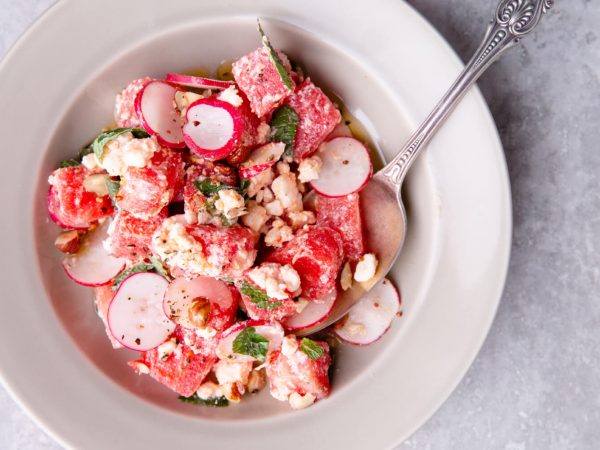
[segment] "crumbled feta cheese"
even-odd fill
[[[315,155],[308,158],[303,159],[300,163],[298,169],[299,174],[298,179],[303,183],[318,179],[319,175],[322,165],[322,161],[319,157]]]
[[[177,90],[175,94],[175,103],[180,112],[181,115],[184,116],[189,106],[190,105],[204,96],[193,92]]]
[[[231,362],[227,360],[220,360],[213,366],[213,370],[220,385],[224,385],[230,383],[241,383],[244,385],[248,383],[248,379],[253,367],[252,362]]]
[[[257,145],[258,144],[264,144],[268,142],[270,134],[270,126],[265,122],[261,122],[257,128],[255,137]]]
[[[286,356],[291,357],[298,349],[298,341],[294,335],[289,335],[284,337],[281,347],[281,353]]]
[[[315,214],[311,211],[303,211],[299,212],[288,212],[287,215],[288,222],[294,231],[299,229],[307,225],[311,225],[316,223],[316,218]]]
[[[100,162],[102,167],[112,176],[122,176],[130,166],[139,168],[147,166],[155,153],[161,149],[155,138],[135,139],[131,133],[125,133],[108,142],[104,147],[102,157]]]
[[[248,204],[248,212],[241,219],[243,224],[247,227],[251,229],[255,232],[259,232],[267,222],[268,216],[265,208],[254,201],[250,201]]]
[[[149,374],[150,372],[149,367],[144,363],[140,361],[133,361],[130,363],[133,367],[135,371],[136,370],[139,374]]]
[[[279,175],[272,183],[271,188],[277,199],[279,200],[286,211],[302,211],[303,207],[302,196],[298,190],[298,187],[296,183],[296,178],[294,174],[290,172],[290,173]]]
[[[167,359],[175,350],[177,346],[176,338],[172,338],[166,341],[157,348],[158,354],[159,359],[163,360],[163,361]]]
[[[228,220],[244,215],[246,212],[244,199],[236,190],[230,189],[219,190],[218,195],[219,199],[215,201],[214,205],[217,211],[222,212]]]
[[[286,174],[290,172],[290,165],[287,163],[283,161],[281,161],[276,164],[276,169],[279,175]]]
[[[267,232],[265,236],[264,241],[266,246],[277,247],[281,247],[284,242],[290,241],[293,237],[293,232],[291,228],[281,219],[277,219],[271,224],[271,228]]]
[[[194,330],[197,336],[202,338],[209,339],[217,335],[217,331],[215,328],[208,326],[204,326],[206,327],[198,327]]]
[[[279,200],[275,200],[271,202],[264,205],[268,214],[272,216],[279,216],[283,215],[284,211],[280,201]]]
[[[82,161],[81,161],[83,166],[87,168],[88,170],[92,171],[99,168],[100,164],[95,154],[93,152],[83,156]]]
[[[273,192],[267,187],[265,187],[258,192],[256,196],[256,201],[260,203],[267,203],[272,202],[275,198]]]
[[[361,282],[365,282],[371,279],[375,274],[378,262],[378,261],[374,254],[368,253],[360,257],[356,266],[354,276],[354,280]]]
[[[258,192],[265,187],[270,185],[273,181],[274,176],[272,168],[268,168],[270,169],[265,170],[257,175],[249,179],[248,191],[248,196],[251,198],[257,195]]]
[[[106,174],[93,174],[87,176],[83,181],[83,186],[85,191],[93,193],[99,196],[104,196],[108,195],[108,188],[106,182],[110,177]]]
[[[353,282],[353,278],[352,271],[350,264],[348,262],[344,265],[340,278],[340,283],[342,290],[346,291],[347,290],[352,287]]]
[[[220,100],[229,103],[235,107],[239,107],[243,104],[243,99],[239,96],[237,88],[234,86],[230,86],[230,87],[220,92],[217,97]]]
[[[200,399],[208,400],[216,397],[220,397],[224,396],[223,390],[221,386],[211,381],[208,381],[201,384],[196,393]]]
[[[302,312],[308,305],[310,303],[306,298],[300,297],[296,302],[296,311],[298,314]]]
[[[264,290],[269,297],[280,300],[292,297],[300,291],[300,278],[298,272],[290,265],[282,265],[275,263],[264,263],[246,272],[247,276],[255,285]]]
[[[312,393],[306,393],[304,396],[296,392],[292,392],[289,397],[288,401],[292,409],[297,410],[305,408],[311,405],[315,402],[316,398]]]

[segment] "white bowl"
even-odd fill
[[[197,444],[207,448],[259,447],[314,448],[383,448],[399,442],[421,425],[451,392],[468,368],[488,331],[501,294],[507,266],[510,237],[510,198],[505,163],[493,123],[479,92],[470,93],[409,175],[405,193],[410,226],[405,247],[392,275],[403,295],[403,315],[382,340],[366,348],[344,347],[339,352],[331,397],[304,411],[295,412],[263,393],[230,408],[213,409],[181,404],[175,394],[147,377],[137,377],[125,363],[135,353],[112,350],[92,306],[91,291],[68,281],[52,243],[58,229],[48,221],[45,206],[48,175],[60,160],[69,158],[111,121],[114,96],[130,79],[198,66],[214,68],[224,59],[234,59],[260,45],[254,21],[259,16],[272,41],[304,66],[313,80],[342,96],[350,110],[367,126],[386,157],[390,158],[458,72],[461,64],[437,34],[411,9],[399,1],[349,2],[307,0],[301,3],[274,0],[217,2],[182,0],[176,3],[138,0],[87,3],[63,0],[42,17],[13,48],[0,68],[0,99],[11,108],[0,125],[6,171],[0,179],[6,199],[2,249],[11,263],[0,273],[5,311],[0,317],[0,375],[10,391],[50,434],[67,446],[91,448],[183,448]]]

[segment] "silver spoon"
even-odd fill
[[[363,225],[370,251],[376,254],[379,261],[377,272],[371,280],[361,283],[354,282],[352,289],[340,292],[334,308],[330,316],[323,322],[298,332],[297,336],[305,336],[316,332],[332,324],[340,318],[387,274],[402,249],[407,227],[407,220],[401,196],[401,187],[408,170],[427,144],[469,89],[493,62],[506,50],[516,45],[523,36],[531,32],[538,24],[542,15],[554,5],[554,0],[501,0],[497,8],[496,13],[479,48],[454,83],[433,110],[392,161],[376,174],[360,193],[360,200],[363,213]]]

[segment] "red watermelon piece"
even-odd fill
[[[180,153],[164,148],[155,153],[148,166],[140,168],[130,167],[121,178],[121,183],[117,198],[117,204],[120,208],[129,212],[135,217],[146,219],[157,214],[172,201],[184,175],[184,164]]]
[[[339,233],[343,241],[344,252],[346,257],[351,260],[357,260],[365,251],[364,241],[359,201],[359,194],[355,193],[344,197],[332,198],[317,196],[316,207],[316,211],[317,225],[330,227]]]
[[[111,215],[114,210],[111,200],[108,196],[99,196],[95,193],[86,191],[83,185],[85,178],[93,173],[80,164],[79,166],[60,168],[54,171],[49,178],[51,185],[48,196],[48,209],[50,217],[60,226],[64,228],[86,228],[99,219]]]
[[[106,333],[111,343],[113,348],[117,349],[122,348],[122,345],[113,337],[108,325],[107,316],[109,307],[115,293],[112,289],[112,284],[108,284],[94,288],[95,300],[98,315],[101,319],[105,326]]]
[[[241,91],[240,96],[243,100],[242,104],[239,108],[244,125],[239,147],[232,152],[227,158],[228,164],[239,164],[245,161],[253,149],[267,142],[269,129],[268,125],[260,119],[253,113],[247,98]]]
[[[324,93],[321,89],[314,85],[308,77],[297,89],[288,101],[289,105],[294,109],[298,116],[299,122],[296,133],[294,145],[295,160],[298,162],[302,159],[311,155],[316,151],[318,147],[333,130],[337,126],[341,119],[341,115],[338,109]]]
[[[249,317],[254,320],[263,320],[269,322],[275,321],[279,322],[286,318],[290,317],[297,313],[295,302],[291,298],[283,299],[271,299],[273,304],[274,302],[281,303],[280,306],[270,309],[258,306],[256,303],[252,302],[251,298],[244,294],[240,293],[244,309]],[[257,290],[261,288],[255,286]],[[247,282],[251,283],[248,279]]]
[[[218,359],[215,354],[217,338],[206,339],[198,337],[193,331],[177,327],[173,335],[177,341],[177,345],[174,351],[166,357],[162,359],[158,348],[142,353],[140,359],[129,363],[138,373],[142,373],[140,366],[147,367],[150,376],[184,397],[189,397],[196,392]]]
[[[292,94],[294,86],[292,80],[292,89],[286,86],[270,56],[268,48],[262,47],[241,58],[232,64],[232,73],[237,84],[249,100],[251,109],[255,115],[261,118],[271,112],[283,102],[286,98]],[[288,71],[291,72],[287,58],[283,53],[278,52]]]
[[[312,226],[297,233],[295,237],[281,248],[273,250],[267,257],[267,261],[274,262],[284,265],[289,264],[299,273],[301,280],[301,285],[303,296],[310,300],[319,301],[336,288],[337,277],[343,260],[343,242],[338,232],[328,227]]]
[[[272,396],[283,401],[287,400],[290,394],[295,392],[301,395],[311,394],[315,396],[317,400],[327,397],[330,391],[328,372],[331,361],[328,343],[319,341],[314,342],[323,348],[324,352],[319,358],[312,360],[300,349],[301,341],[293,336],[288,336],[284,339],[294,342],[297,349],[291,353],[285,354],[279,349],[270,353],[267,359],[268,363],[266,370]],[[284,343],[287,348],[291,346]]]
[[[146,76],[145,78],[133,80],[126,87],[116,98],[114,115],[117,127],[128,128],[143,128],[141,119],[137,115],[134,104],[137,95],[152,79]]]
[[[124,210],[117,213],[109,229],[109,238],[105,244],[110,252],[113,256],[126,258],[133,262],[137,262],[142,260],[151,254],[150,248],[151,244],[152,236],[167,216],[166,207],[158,214],[147,219],[143,219],[137,218],[130,213]]]

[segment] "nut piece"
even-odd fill
[[[211,308],[210,302],[207,298],[203,297],[198,297],[193,300],[190,305],[188,309],[188,317],[190,321],[195,327],[200,328],[204,328],[206,325],[210,316]]]
[[[104,196],[108,195],[108,188],[106,182],[109,178],[109,174],[93,174],[86,177],[83,181],[83,186],[86,191],[93,193],[99,196]]]
[[[365,282],[369,280],[374,277],[377,267],[378,261],[374,254],[368,253],[361,256],[358,261],[355,270],[354,276],[354,280],[360,282]]]
[[[71,230],[60,233],[55,240],[54,244],[57,249],[63,253],[71,254],[75,253],[79,250],[80,242],[79,232],[76,230]]]
[[[345,291],[352,287],[353,281],[353,276],[351,267],[349,262],[346,262],[341,273],[340,280],[341,289]]]
[[[247,386],[247,390],[251,393],[255,393],[261,390],[265,387],[267,382],[265,368],[258,370],[254,370],[250,373]]]

